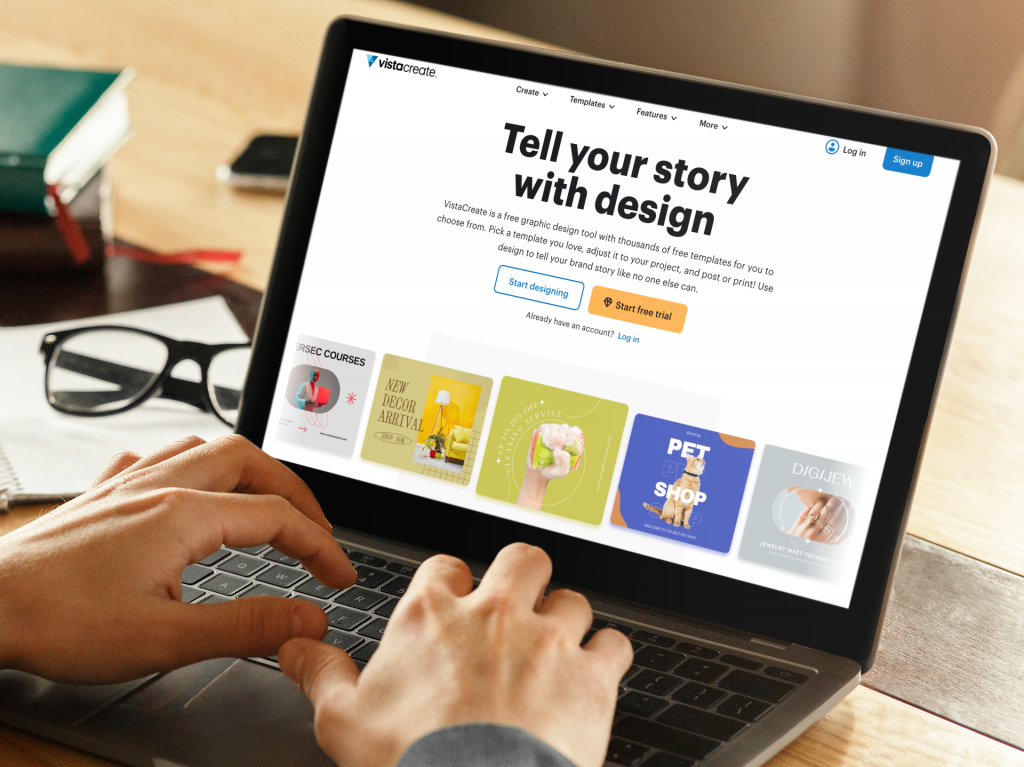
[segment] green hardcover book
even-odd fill
[[[68,203],[129,136],[131,128],[124,88],[135,72],[130,68],[118,73],[19,66],[0,64],[0,211],[21,213],[52,214],[53,201],[47,199],[47,185],[54,184],[62,202]]]

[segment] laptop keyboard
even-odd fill
[[[740,737],[810,678],[808,674],[706,643],[698,644],[667,631],[656,633],[622,622],[596,617],[584,643],[600,628],[615,628],[632,640],[635,661],[620,683],[617,710],[606,762],[637,767],[689,767],[710,756],[723,743]],[[323,641],[347,651],[361,669],[376,650],[391,615],[417,569],[417,565],[344,548],[357,573],[357,583],[344,591],[330,588],[311,576],[297,561],[265,545],[242,549],[221,549],[200,562],[186,567],[182,575],[182,602],[211,603],[242,597],[268,595],[307,599],[325,610],[330,627]]]

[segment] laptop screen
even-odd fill
[[[849,605],[959,165],[956,160],[358,50],[352,57],[263,447],[283,460],[842,607]],[[312,395],[312,382],[335,395]]]

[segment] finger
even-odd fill
[[[591,627],[593,616],[592,609],[588,601],[582,594],[566,589],[559,589],[547,594],[537,613],[555,619],[564,625],[577,644]]]
[[[190,435],[174,441],[154,452],[146,455],[136,464],[135,469],[139,470],[156,465],[185,452],[205,444],[206,440],[194,435]]]
[[[295,473],[242,437],[235,435],[229,435],[184,451],[135,475],[135,487],[165,487],[171,484],[177,487],[217,492],[235,491],[252,494],[271,494],[283,497],[302,513],[328,531],[332,529],[311,491]]]
[[[824,505],[824,499],[819,499],[811,508],[805,520],[805,525],[800,536],[808,539],[819,529],[818,525],[819,521],[818,517]]]
[[[300,560],[309,572],[324,583],[334,588],[344,588],[353,585],[357,575],[339,543],[326,531],[303,515],[285,499],[271,495],[242,495],[230,493],[206,493],[173,489],[165,492],[168,496],[166,502],[176,515],[179,540],[190,542],[190,561],[197,561],[217,550],[222,545],[239,549],[268,542],[278,551]]]
[[[90,489],[96,487],[124,471],[128,469],[140,460],[140,456],[132,451],[123,451],[111,456],[111,457],[92,483]]]
[[[168,667],[178,667],[214,657],[265,657],[275,655],[286,641],[297,636],[320,640],[328,628],[327,617],[317,606],[304,600],[262,596],[237,599],[221,603],[192,605],[167,601],[156,620],[162,623],[158,643],[163,646]]]
[[[537,606],[550,579],[552,571],[552,563],[547,554],[540,548],[523,543],[512,543],[499,552],[483,577],[475,593],[484,598],[496,594],[500,594],[533,610]]]
[[[803,525],[810,510],[810,507],[805,507],[793,524],[789,532],[791,535],[798,536],[798,529]]]
[[[278,654],[278,660],[282,671],[297,684],[318,711],[330,699],[335,699],[338,695],[352,692],[358,679],[359,672],[353,660],[343,651],[336,647],[306,639],[296,639],[284,645]]]
[[[599,666],[605,669],[612,681],[617,683],[628,670],[633,662],[633,649],[630,640],[623,634],[616,629],[606,628],[599,631],[583,646],[583,650],[588,653],[597,661]]]
[[[419,567],[407,589],[407,597],[411,595],[415,601],[418,593],[429,588],[440,588],[444,593],[449,593],[454,597],[463,597],[471,593],[473,586],[473,580],[471,571],[466,563],[454,557],[446,555],[435,555],[423,562]]]

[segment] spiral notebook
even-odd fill
[[[63,414],[51,408],[45,400],[43,359],[39,349],[43,335],[54,330],[100,324],[124,325],[145,329],[172,337],[211,343],[243,342],[249,340],[222,297],[218,296],[175,304],[66,322],[0,329],[0,511],[9,503],[30,501],[32,496],[72,496],[83,492],[112,455],[126,449],[145,455],[175,439],[192,434],[211,440],[231,430],[214,416],[172,401],[153,399],[126,413],[97,418],[83,418]],[[177,377],[199,381],[199,368],[194,362],[182,362],[174,372]]]

